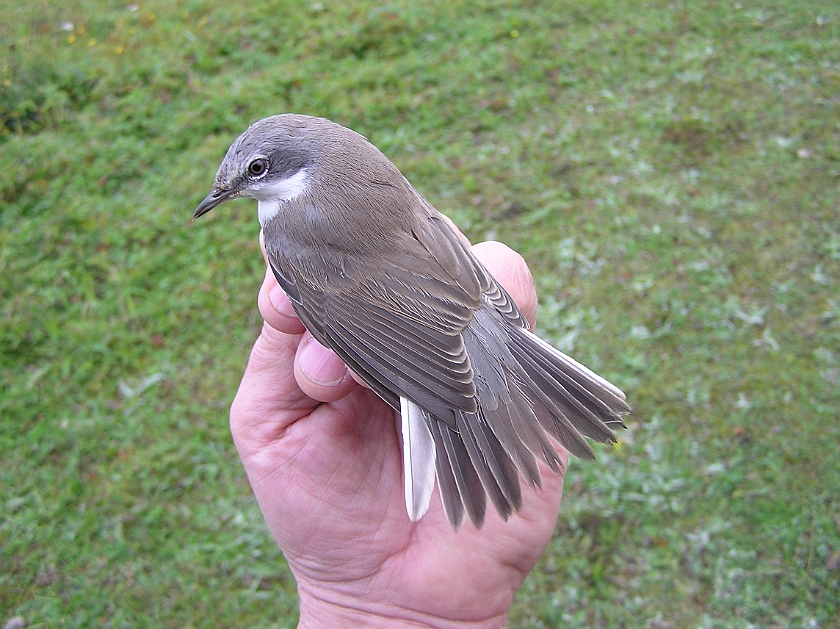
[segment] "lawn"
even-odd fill
[[[539,333],[623,387],[636,410],[619,446],[598,450],[598,462],[570,465],[562,513],[550,548],[518,594],[510,627],[840,627],[840,17],[835,0],[464,2],[282,2],[34,0],[0,4],[0,624],[18,614],[32,627],[295,627],[297,599],[294,580],[262,521],[228,433],[227,412],[261,321],[254,300],[264,272],[254,204],[241,201],[192,224],[191,212],[207,191],[226,147],[252,121],[284,110],[326,116],[369,136],[437,208],[451,216],[472,240],[500,239],[522,252],[535,273],[541,299]]]

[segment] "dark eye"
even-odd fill
[[[267,160],[263,158],[257,158],[251,162],[248,166],[248,172],[250,176],[255,177],[260,177],[266,173],[268,166]]]

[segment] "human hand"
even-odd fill
[[[270,531],[282,549],[297,580],[300,598],[300,627],[504,627],[515,593],[550,541],[560,507],[563,479],[540,462],[543,490],[523,486],[523,508],[505,523],[491,508],[480,531],[468,521],[455,533],[447,522],[437,489],[427,513],[417,522],[410,522],[405,508],[397,414],[373,392],[358,383],[337,356],[314,340],[297,317],[269,269],[259,295],[259,308],[265,321],[231,410],[231,432]],[[522,257],[498,242],[477,244],[472,250],[510,294],[533,326],[537,302],[531,276]]]

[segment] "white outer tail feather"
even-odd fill
[[[435,483],[435,468],[436,454],[435,445],[421,409],[405,397],[401,397],[401,432],[402,436],[405,503],[410,520],[416,522],[427,512]]]

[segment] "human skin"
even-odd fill
[[[449,525],[436,490],[427,513],[417,522],[409,521],[404,502],[401,447],[395,411],[355,379],[337,356],[314,340],[299,320],[269,269],[257,299],[264,322],[230,412],[233,438],[270,531],[279,544],[298,583],[301,628],[379,627],[504,628],[515,593],[544,551],[554,530],[562,496],[563,478],[541,463],[542,490],[523,486],[523,508],[506,522],[491,508],[480,531],[468,521],[456,533]],[[501,243],[485,241],[472,250],[517,303],[533,327],[537,303],[532,277],[522,257]],[[565,466],[568,454],[560,451]]]

